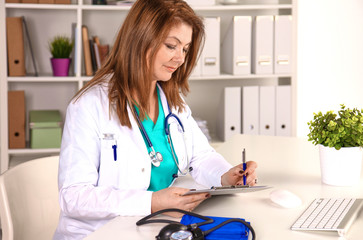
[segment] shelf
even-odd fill
[[[292,5],[290,4],[256,4],[252,5],[248,4],[244,5],[240,4],[242,5],[223,5],[203,6],[197,6],[193,7],[194,10],[199,11],[216,11],[216,10],[220,11],[232,10],[230,11],[247,10],[263,10],[268,9],[266,10],[277,9],[292,9]]]
[[[131,6],[112,5],[111,5],[83,5],[81,6],[82,10],[98,10],[115,11],[129,11],[131,7]]]
[[[78,9],[78,5],[74,4],[36,4],[10,3],[6,3],[5,6],[5,8],[28,9],[45,9],[49,10],[50,9],[69,10],[76,10]]]
[[[31,82],[75,82],[73,83],[80,81],[78,80],[82,80],[82,77],[60,77],[48,76],[50,77],[44,76],[39,77],[33,76],[28,76],[24,77],[8,77],[8,82],[24,82],[22,83]]]
[[[193,81],[197,81],[201,80],[205,81],[214,80],[232,80],[251,79],[257,79],[276,78],[289,78],[293,76],[290,74],[279,74],[259,75],[254,74],[246,75],[236,75],[224,74],[220,74],[222,75],[210,76],[196,76],[190,77],[189,81],[190,80]]]

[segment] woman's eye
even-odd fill
[[[176,46],[168,44],[165,44],[167,48],[172,49],[170,50],[175,50],[176,48]]]

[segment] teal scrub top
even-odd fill
[[[163,156],[163,160],[158,168],[152,165],[151,174],[150,184],[148,190],[151,191],[157,191],[169,187],[174,179],[172,175],[177,174],[178,169],[173,158],[169,144],[167,138],[164,127],[165,115],[159,93],[159,90],[157,90],[158,98],[158,104],[159,112],[156,123],[155,123],[148,117],[142,121],[142,123],[149,138],[156,152],[160,152]],[[149,153],[151,152],[151,148],[149,147],[147,142],[145,136],[142,134]],[[139,110],[137,106],[135,106],[137,112],[139,115]],[[151,159],[150,162],[151,165]]]

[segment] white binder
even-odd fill
[[[254,23],[253,32],[253,49],[252,58],[253,60],[252,65],[252,69],[253,73],[258,74],[272,74],[273,72],[273,23],[274,23],[273,16],[256,16]]]
[[[199,58],[190,76],[193,77],[200,77],[201,75],[201,58]]]
[[[275,86],[261,86],[260,89],[260,124],[259,122],[260,130],[260,135],[271,135],[271,136],[275,135]]]
[[[226,141],[231,137],[236,134],[241,134],[241,87],[225,87],[224,90],[224,102],[222,105],[221,112],[219,112],[219,119],[217,127],[217,132],[218,136],[222,141]]]
[[[221,67],[222,71],[229,74],[238,75],[244,75],[251,74],[251,55],[252,21],[252,16],[234,16],[230,25],[228,29],[222,44],[221,59]]]
[[[277,86],[276,89],[276,135],[279,136],[291,136],[291,104],[291,86]]]
[[[259,87],[257,86],[246,86],[244,87],[243,88],[242,110],[243,114],[242,121],[242,128],[243,126],[242,132],[243,134],[254,135],[258,135],[259,133]]]
[[[194,7],[195,6],[211,6],[216,4],[216,0],[185,0],[185,2],[187,2],[190,6]]]
[[[278,74],[279,73],[291,73],[292,64],[291,62],[292,56],[291,58],[292,52],[292,15],[284,15],[282,16],[275,16],[274,27],[274,73]]]
[[[201,74],[204,76],[219,75],[220,73],[220,17],[208,17],[204,19],[206,36],[204,48],[201,57],[202,58],[201,65]]]

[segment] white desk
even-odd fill
[[[256,192],[232,195],[228,196],[215,196],[209,199],[196,208],[195,212],[205,215],[228,217],[240,217],[250,221],[255,230],[257,239],[261,240],[282,239],[294,240],[339,239],[359,240],[363,239],[363,232],[361,228],[363,224],[363,214],[361,214],[352,226],[345,238],[339,237],[336,233],[304,232],[291,231],[290,228],[293,223],[311,202],[314,198],[323,197],[350,197],[363,198],[363,176],[359,185],[351,187],[337,187],[321,184],[318,150],[316,146],[304,139],[281,137],[255,136],[238,135],[220,146],[218,150],[226,159],[234,165],[241,162],[242,149],[245,148],[247,160],[255,160],[258,164],[258,171],[259,185],[269,185],[274,188]],[[142,217],[117,217],[90,235],[87,239],[130,239],[135,240],[140,239],[154,239],[160,230],[166,224],[149,224],[138,227],[134,224]],[[288,189],[298,195],[303,201],[302,206],[294,209],[284,209],[272,203],[269,198],[269,193],[276,188]]]

